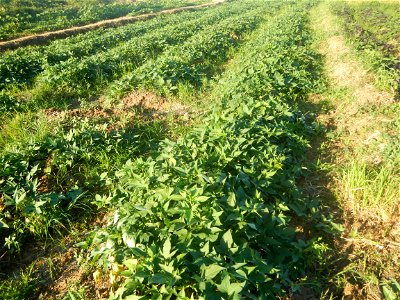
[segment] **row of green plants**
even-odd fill
[[[39,141],[20,146],[15,149],[1,154],[0,160],[0,225],[1,253],[8,252],[8,257],[18,253],[26,240],[46,238],[69,227],[68,223],[74,221],[74,215],[89,216],[88,211],[95,209],[88,197],[101,190],[105,190],[110,183],[107,173],[113,170],[116,166],[121,165],[130,157],[144,154],[155,147],[160,139],[164,138],[167,129],[161,121],[147,122],[139,122],[129,125],[122,129],[112,130],[107,129],[110,124],[90,121],[86,118],[71,118],[67,122]]]
[[[143,36],[135,38],[107,51],[79,60],[73,58],[47,69],[37,77],[37,82],[38,88],[34,91],[39,94],[56,93],[70,96],[86,96],[97,91],[109,82],[125,73],[135,69],[148,60],[158,56],[166,50],[175,45],[180,48],[180,44],[189,39],[195,40],[198,37],[204,35],[213,30],[221,31],[226,23],[234,22],[241,17],[226,15],[216,11],[215,14],[205,16],[178,24],[173,24],[161,28]],[[240,4],[243,9],[241,13],[243,13],[245,9],[244,5]],[[245,33],[245,27],[241,33]],[[219,51],[227,51],[224,48]]]
[[[165,140],[148,158],[132,158],[116,174],[118,181],[114,190],[107,196],[97,196],[98,202],[115,210],[108,225],[92,233],[82,247],[89,250],[89,260],[96,265],[95,277],[99,278],[102,274],[111,277],[110,299],[146,299],[150,298],[203,299],[272,299],[294,293],[303,285],[314,286],[307,275],[310,270],[316,274],[319,264],[323,262],[326,245],[316,236],[309,240],[300,237],[301,227],[317,228],[320,233],[331,230],[331,222],[322,220],[317,201],[303,197],[295,183],[302,174],[303,161],[310,137],[316,129],[312,120],[305,117],[297,107],[297,102],[319,89],[321,83],[317,55],[310,48],[311,37],[307,27],[307,3],[300,7],[290,9],[257,30],[216,84],[210,98],[214,104],[201,123],[189,133],[176,141]]]
[[[367,65],[376,73],[378,86],[385,89],[394,91],[396,97],[400,97],[400,59],[399,55],[400,47],[400,39],[399,35],[400,27],[400,19],[399,15],[395,13],[398,9],[398,5],[394,3],[376,4],[370,2],[358,4],[351,4],[344,2],[336,2],[332,4],[333,11],[342,19],[342,25],[348,37]]]
[[[117,1],[76,1],[72,4],[65,1],[59,1],[56,3],[47,0],[25,1],[18,0],[7,3],[1,4],[0,9],[0,40],[8,39],[26,34],[66,28],[78,25],[82,25],[106,19],[110,19],[128,15],[135,15],[159,11],[165,9],[200,4],[207,1],[169,0],[139,1],[121,3]]]
[[[198,18],[197,13],[184,12],[180,14],[161,16],[151,20],[143,21],[128,25],[116,28],[94,30],[87,33],[60,40],[53,41],[49,46],[29,46],[18,49],[14,51],[9,51],[3,54],[0,58],[0,86],[4,88],[11,85],[22,84],[30,84],[32,81],[47,65],[52,66],[73,57],[78,58],[89,56],[101,51],[105,51],[137,36],[142,35],[151,30],[173,23],[180,23],[190,18]]]
[[[2,238],[4,238],[3,248],[10,253],[19,251],[27,239],[33,240],[51,234],[48,228],[62,228],[63,222],[70,219],[71,212],[88,206],[89,202],[85,200],[94,190],[101,190],[102,186],[97,175],[125,162],[128,156],[147,153],[151,144],[146,132],[154,132],[157,121],[148,128],[143,127],[135,132],[134,139],[124,131],[110,132],[107,127],[100,129],[80,120],[71,119],[71,128],[64,126],[40,140],[17,146],[0,154],[0,163],[4,168],[0,174],[0,189],[2,213]],[[219,57],[226,58],[226,53],[232,46],[231,35],[239,36],[244,32],[252,31],[260,18],[245,16],[256,12],[252,11],[240,16],[230,16],[230,13],[224,13],[228,9],[213,11],[198,19],[181,23],[189,31],[182,31],[180,26],[167,26],[151,34],[139,38],[135,48],[129,42],[124,49],[128,51],[124,57],[131,60],[146,59],[145,55],[151,55],[150,51],[145,51],[146,43],[153,45],[164,44],[166,38],[177,41],[186,35],[190,35],[198,28],[203,28],[203,32],[197,36],[200,42],[205,42],[207,33],[211,37],[205,45],[211,49],[208,53],[197,45],[197,59],[199,64],[207,55],[210,60]],[[184,54],[190,50],[185,42],[181,45],[170,48],[176,50],[182,48],[179,53]],[[66,77],[65,73],[61,78],[71,85],[75,83],[75,76]],[[215,59],[214,66],[222,63],[222,59]],[[207,25],[220,19],[224,19],[213,25]],[[120,163],[116,163],[116,157],[120,157]],[[117,48],[117,53],[122,53],[121,48]],[[160,125],[157,132],[163,133]],[[209,17],[214,15],[214,21]],[[246,7],[241,3],[239,7]],[[171,65],[171,72],[175,71]],[[199,22],[205,22],[202,26]],[[60,88],[54,85],[54,89]],[[109,58],[115,59],[114,55]],[[107,177],[102,178],[107,181]]]
[[[399,40],[397,36],[400,29],[400,17],[398,13],[398,5],[393,2],[382,3],[372,2],[362,2],[358,3],[348,4],[357,22],[365,29],[369,31],[380,41],[386,44],[386,49],[390,51],[390,43],[393,43],[393,47],[400,47],[396,45],[394,39]]]
[[[188,89],[195,90],[199,90],[205,81],[216,73],[220,65],[227,61],[232,49],[239,44],[242,39],[244,34],[253,30],[266,14],[266,10],[259,7],[254,10],[247,10],[239,16],[235,16],[226,19],[217,24],[212,26],[186,40],[183,44],[174,46],[169,48],[161,55],[149,60],[144,64],[131,72],[127,72],[122,78],[115,81],[107,88],[106,94],[112,99],[116,99],[135,88],[150,90],[162,95],[167,95],[176,94],[179,88],[183,87],[187,91]],[[282,4],[268,5],[268,14],[272,14],[280,9]]]
[[[52,42],[49,46],[32,46],[24,47],[14,51],[9,51],[3,54],[0,58],[0,87],[4,88],[22,84],[31,84],[34,78],[47,67],[52,66],[72,58],[80,59],[101,52],[106,51],[134,38],[145,34],[155,29],[174,24],[182,24],[183,22],[200,18],[211,24],[212,21],[207,21],[208,18],[215,19],[213,15],[224,11],[223,15],[234,14],[240,7],[235,5],[228,10],[224,7],[219,6],[214,8],[202,9],[197,12],[182,12],[178,14],[166,15],[160,16],[151,20],[147,20],[116,28],[95,30],[90,32],[65,39]]]
[[[197,18],[189,19],[190,15],[186,15],[186,21],[170,24],[152,31],[147,34],[133,38],[108,50],[101,51],[93,55],[80,58],[73,57],[54,65],[45,65],[43,70],[35,80],[35,85],[28,92],[32,101],[18,100],[26,96],[27,92],[23,90],[19,91],[17,87],[1,93],[0,98],[3,105],[3,111],[22,110],[24,105],[28,107],[40,103],[41,107],[52,107],[70,103],[72,98],[85,97],[98,94],[108,82],[138,67],[147,60],[156,56],[173,45],[180,48],[180,44],[191,36],[205,33],[213,28],[219,28],[221,20],[229,18],[233,21],[237,19],[236,15],[240,14],[249,8],[243,3],[236,2],[232,5],[210,10],[202,14],[196,14]],[[251,26],[243,27],[241,22],[243,28],[242,33]],[[228,49],[222,48],[219,53]],[[252,20],[252,25],[257,20]]]

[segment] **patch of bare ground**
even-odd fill
[[[0,272],[18,278],[20,272],[29,269],[33,270],[30,274],[31,280],[37,281],[37,289],[35,295],[30,295],[30,299],[44,299],[48,300],[63,299],[69,290],[84,290],[85,299],[100,299],[107,297],[110,285],[109,281],[104,279],[95,281],[93,279],[93,275],[90,271],[90,267],[83,265],[79,262],[79,256],[81,249],[75,245],[78,242],[84,240],[89,227],[92,228],[104,226],[109,218],[109,213],[101,212],[96,216],[89,219],[83,224],[78,225],[73,229],[74,234],[69,234],[61,238],[55,236],[55,240],[45,244],[31,244],[21,252],[18,258],[10,258],[6,261],[0,259]]]
[[[104,299],[109,296],[108,292],[111,286],[110,281],[104,276],[95,280],[93,274],[88,267],[84,267],[78,262],[77,255],[79,253],[80,249],[73,247],[66,252],[53,259],[52,263],[57,266],[57,270],[56,275],[53,275],[53,280],[41,288],[41,292],[37,299],[55,300],[64,298],[67,295],[69,291],[77,291],[85,296],[85,299]]]
[[[69,110],[61,110],[49,109],[45,112],[50,119],[63,120],[75,117],[80,118],[96,119],[104,123],[108,124],[108,130],[114,130],[120,128],[125,124],[126,120],[133,121],[138,118],[148,120],[164,120],[169,116],[173,116],[175,121],[187,125],[191,123],[194,112],[191,108],[176,101],[172,101],[168,99],[147,91],[133,91],[124,98],[118,103],[112,106],[102,107],[99,102],[95,102],[93,107],[85,108],[77,108]]]
[[[325,3],[317,7],[312,14],[312,24],[314,31],[322,38],[317,47],[319,52],[325,57],[325,67],[329,88],[328,93],[310,98],[310,102],[316,105],[327,98],[330,104],[330,109],[319,113],[318,120],[323,124],[328,127],[335,137],[326,142],[327,149],[323,155],[328,162],[333,166],[329,175],[332,181],[325,186],[335,195],[339,208],[331,208],[342,215],[341,220],[344,227],[344,231],[340,239],[335,241],[338,256],[337,271],[341,273],[349,272],[350,276],[345,278],[346,282],[341,293],[344,299],[383,299],[379,284],[381,280],[393,278],[399,280],[398,264],[400,260],[400,201],[391,207],[379,204],[375,205],[362,205],[359,198],[354,196],[358,193],[354,188],[347,185],[343,177],[343,172],[351,162],[364,163],[372,168],[378,167],[385,162],[384,152],[387,140],[383,137],[395,134],[384,131],[388,123],[394,122],[396,117],[379,112],[391,107],[395,102],[392,94],[378,90],[373,86],[374,75],[365,70],[355,58],[352,49],[348,47],[335,20]],[[354,277],[363,277],[362,281]]]

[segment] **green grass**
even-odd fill
[[[360,50],[357,43],[352,43],[354,37],[345,39],[347,48],[337,44],[340,36],[346,37],[343,21],[328,11],[329,3],[321,3],[317,10],[312,13],[314,22],[314,31],[318,39],[317,46],[326,57],[325,75],[328,80],[327,90],[316,98],[317,106],[327,100],[331,111],[320,111],[320,118],[324,124],[329,125],[326,144],[329,148],[319,151],[324,159],[329,161],[326,170],[332,179],[328,185],[339,207],[335,209],[338,222],[342,222],[346,227],[343,236],[334,243],[337,253],[326,256],[326,264],[330,270],[326,279],[329,283],[323,299],[332,299],[343,296],[344,291],[351,292],[352,298],[396,299],[394,286],[387,286],[392,278],[398,278],[398,256],[395,249],[385,244],[387,240],[395,240],[396,233],[392,225],[398,223],[398,217],[395,211],[399,204],[400,175],[400,144],[398,133],[400,129],[398,118],[400,107],[398,103],[389,100],[391,95],[381,90],[372,91],[368,96],[375,95],[372,102],[365,101],[363,97],[366,93],[359,93],[367,85],[379,81],[382,85],[375,85],[386,91],[391,91],[393,77],[384,77],[389,74],[384,62],[375,55],[382,57],[382,53],[372,47],[367,49]],[[338,79],[334,74],[335,66],[347,65],[366,73],[357,80],[347,80],[337,83]],[[333,46],[343,51],[334,52],[327,41],[333,41]]]
[[[398,175],[398,169],[390,168],[387,164],[377,167],[372,167],[365,163],[355,160],[354,161],[343,167],[343,173],[342,177],[345,184],[345,192],[348,199],[358,207],[354,207],[355,212],[356,211],[361,208],[376,209],[377,213],[380,211],[385,211],[389,212],[398,205],[399,199],[400,181]]]
[[[48,117],[44,112],[28,112],[26,113],[20,113],[16,114],[12,117],[7,118],[3,120],[3,124],[0,128],[0,146],[1,152],[11,151],[15,146],[22,144],[27,144],[34,141],[42,139],[45,135],[52,131],[55,125],[54,123],[49,122]]]
[[[398,6],[395,2],[389,3],[359,2],[342,2],[331,3],[331,8],[336,14],[340,16],[339,20],[347,38],[358,52],[357,57],[366,68],[375,74],[375,83],[377,88],[388,91],[395,94],[395,98],[400,97],[400,84],[398,80],[400,74],[397,66],[399,63],[398,54],[400,50],[400,44],[397,36],[400,29],[400,19],[398,16]]]
[[[39,279],[35,277],[33,268],[29,268],[14,278],[10,278],[9,276],[5,276],[0,274],[1,283],[0,284],[0,294],[3,300],[27,299],[31,299],[32,295],[36,293],[38,287]]]

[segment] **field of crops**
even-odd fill
[[[115,18],[128,15],[134,15],[148,13],[165,9],[198,4],[206,2],[201,0],[162,0],[142,1],[120,1],[98,0],[86,0],[82,1],[72,0],[33,0],[29,1],[25,0],[3,0],[0,4],[0,40],[7,40],[16,37],[28,34],[66,28],[74,26],[87,24],[92,22]]]
[[[324,9],[325,2],[302,1],[230,0],[208,6],[164,15],[113,28],[99,29],[50,42],[46,45],[21,47],[0,54],[0,280],[0,299],[336,299],[346,295],[349,282],[356,281],[351,295],[364,295],[355,287],[371,284],[355,270],[341,251],[340,243],[348,238],[346,224],[341,217],[341,196],[326,181],[314,179],[320,173],[338,183],[347,169],[324,159],[326,147],[339,148],[332,137],[339,134],[321,120],[330,99],[336,97],[327,73],[328,62],[317,45],[324,38],[312,25],[319,9]],[[14,0],[0,5],[0,40],[122,16],[204,3],[208,1],[163,0],[151,1],[30,1]],[[399,96],[398,17],[395,4],[339,2],[325,6],[358,56],[367,51],[376,58],[371,66],[368,59],[359,61],[377,75],[376,86],[395,98]],[[384,176],[380,196],[398,206],[396,190],[400,168],[398,131],[400,126],[395,118],[379,129],[385,138],[385,156],[379,164],[392,175],[388,188]],[[377,275],[377,293],[385,299],[394,300],[399,294],[399,272]],[[392,102],[386,118],[399,113],[398,103]],[[322,187],[336,196],[314,192]]]

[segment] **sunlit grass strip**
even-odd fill
[[[351,203],[356,211],[374,208],[382,213],[396,210],[400,200],[400,180],[398,175],[392,168],[384,166],[382,167],[376,166],[372,167],[360,161],[354,160],[343,168],[342,174],[345,185],[345,194],[347,198]]]

